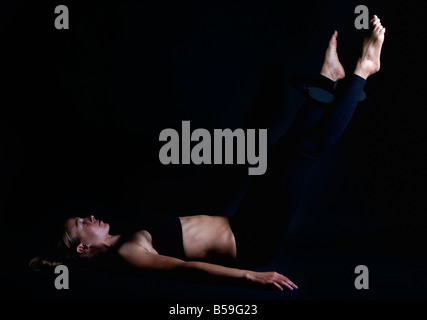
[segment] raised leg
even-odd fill
[[[298,206],[308,174],[314,163],[337,142],[346,128],[356,108],[367,78],[379,70],[379,61],[385,30],[375,15],[372,21],[373,31],[369,37],[364,41],[362,53],[353,75],[349,79],[341,94],[335,101],[333,106],[325,111],[313,101],[308,101],[297,116],[295,126],[291,127],[291,134],[302,134],[297,144],[287,143],[288,133],[273,146],[273,153],[279,147],[287,146],[291,149],[282,150],[287,159],[284,163],[281,156],[272,160],[269,154],[268,169],[266,175],[254,178],[252,183],[236,213],[230,220],[231,226],[236,237],[237,249],[237,258],[244,266],[255,267],[267,263],[275,254]],[[337,33],[334,32],[325,55],[325,61],[321,71],[321,76],[332,82],[345,76],[336,53],[336,41]],[[270,166],[271,161],[276,162],[279,158],[278,166]]]

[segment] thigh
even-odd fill
[[[299,204],[300,199],[304,190],[306,179],[313,162],[311,159],[306,159],[302,156],[296,159],[282,174],[278,174],[272,179],[254,179],[235,215],[230,218],[230,224],[236,239],[238,261],[250,266],[254,264],[265,264],[274,257],[281,243],[285,233],[291,223]]]

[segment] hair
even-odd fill
[[[53,268],[59,265],[64,264],[69,264],[69,265],[81,263],[85,260],[81,255],[76,249],[79,243],[79,240],[70,236],[66,230],[64,222],[62,222],[60,227],[56,227],[54,233],[50,236],[54,236],[50,241],[49,247],[50,254],[45,256],[41,256],[33,257],[29,262],[29,267],[34,270],[48,269]]]

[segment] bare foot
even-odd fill
[[[328,48],[327,48],[325,56],[323,65],[320,73],[324,76],[334,81],[337,81],[345,77],[345,71],[338,58],[337,49],[337,38],[339,32],[335,31],[332,36],[329,42]]]
[[[364,41],[362,50],[362,54],[357,63],[354,73],[360,76],[365,79],[372,75],[380,70],[380,59],[381,51],[385,36],[386,29],[382,26],[379,18],[375,14],[372,20],[371,19],[371,24],[373,28],[371,35],[367,37]]]

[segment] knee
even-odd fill
[[[317,161],[320,160],[321,156],[321,155],[314,150],[305,149],[298,152],[297,157],[297,162],[302,164],[311,165]]]

